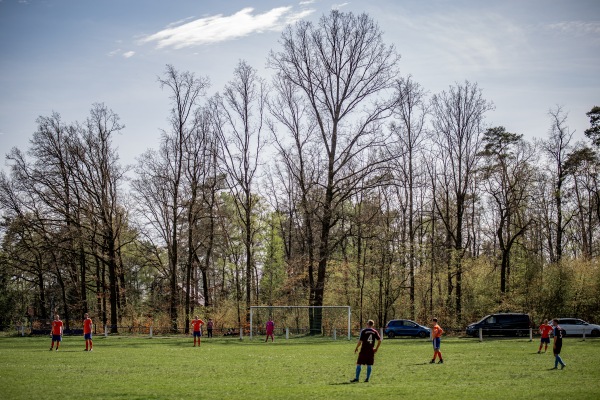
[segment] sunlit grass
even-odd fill
[[[365,372],[364,368],[360,383],[350,384],[355,366],[354,341],[322,339],[277,339],[275,343],[265,343],[259,339],[240,341],[236,338],[203,340],[201,348],[193,348],[190,337],[154,338],[113,336],[94,338],[94,352],[84,352],[83,338],[66,336],[59,352],[49,352],[49,338],[0,337],[0,399],[79,399],[88,398],[111,399],[256,399],[307,399],[316,398],[339,399],[363,398],[460,399],[529,399],[537,396],[570,399],[600,399],[600,340],[566,339],[562,354],[568,368],[554,371],[552,353],[536,354],[538,341],[530,342],[526,339],[488,340],[481,343],[474,339],[443,339],[442,346],[445,364],[429,365],[432,352],[429,341],[413,339],[384,340],[376,359],[371,382],[363,383]]]

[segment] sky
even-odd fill
[[[211,80],[208,96],[218,92],[232,79],[235,66],[242,59],[258,70],[260,75],[269,80],[272,72],[265,67],[270,50],[278,51],[281,32],[286,25],[302,19],[315,22],[333,9],[357,14],[365,12],[380,26],[386,44],[394,46],[401,57],[399,67],[402,76],[410,75],[431,95],[468,81],[477,83],[485,99],[494,103],[495,109],[486,114],[488,126],[503,126],[510,132],[522,134],[529,140],[547,137],[551,122],[548,111],[560,107],[568,114],[567,123],[576,140],[584,140],[584,130],[590,126],[586,113],[600,103],[600,0],[508,0],[496,1],[466,0],[371,0],[367,1],[291,0],[242,1],[172,0],[0,0],[0,143],[1,167],[5,168],[5,155],[15,146],[26,150],[37,127],[36,118],[58,112],[66,123],[86,120],[94,103],[103,103],[118,115],[126,128],[113,140],[123,164],[134,164],[137,157],[148,149],[158,147],[161,130],[167,129],[170,106],[169,92],[161,89],[157,79],[164,74],[166,64]]]

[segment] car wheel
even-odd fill
[[[389,333],[388,331],[388,338],[393,339],[395,336],[394,332],[390,331]]]
[[[427,333],[423,331],[419,332],[418,336],[421,338],[425,338],[427,335]]]
[[[594,329],[593,331],[592,329],[591,336],[596,337],[600,336],[600,330],[596,329]]]

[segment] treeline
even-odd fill
[[[170,125],[161,135],[160,146],[143,153],[132,168],[121,164],[112,140],[116,134],[127,134],[117,114],[103,104],[94,104],[85,122],[64,122],[58,113],[39,117],[28,150],[12,149],[6,156],[9,172],[0,174],[0,208],[2,212],[2,247],[0,255],[0,325],[48,319],[57,311],[68,326],[87,312],[116,333],[121,325],[164,324],[174,331],[187,330],[194,313],[212,317],[222,326],[245,326],[251,305],[351,305],[356,325],[372,317],[379,327],[395,316],[424,321],[434,314],[456,327],[492,311],[525,311],[537,319],[559,315],[600,320],[600,273],[599,266],[600,190],[599,185],[600,107],[590,110],[589,143],[575,142],[562,107],[548,111],[548,137],[531,142],[501,126],[486,126],[485,117],[494,107],[475,82],[464,81],[432,96],[410,76],[399,75],[399,58],[394,47],[384,44],[378,25],[367,15],[333,11],[315,23],[301,21],[285,29],[267,61],[272,75],[268,82],[251,66],[240,60],[229,83],[218,94],[208,95],[209,79],[168,65],[158,82],[171,100]],[[309,321],[311,331],[319,332],[323,313],[311,310]]]

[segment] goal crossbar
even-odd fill
[[[253,316],[254,310],[263,309],[312,309],[347,309],[347,336],[348,340],[351,340],[351,306],[250,306],[250,340],[253,336]]]

